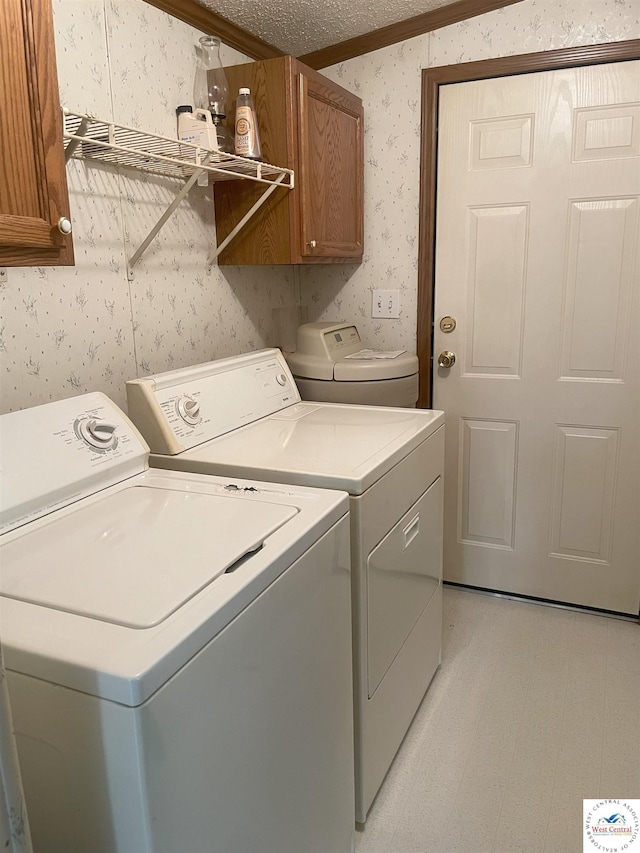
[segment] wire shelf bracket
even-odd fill
[[[186,180],[171,203],[127,262],[127,274],[130,281],[134,279],[134,268],[146,250],[199,178],[205,174],[213,182],[242,179],[264,184],[266,189],[256,202],[221,243],[212,249],[207,259],[208,271],[218,256],[277,188],[294,189],[294,174],[292,170],[205,148],[178,140],[151,134],[85,114],[71,111],[64,108],[63,113],[63,131],[66,162],[73,158],[104,162],[156,175]]]

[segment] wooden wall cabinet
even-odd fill
[[[363,248],[363,111],[361,99],[289,56],[226,68],[233,104],[241,85],[250,87],[256,109],[264,161],[295,170],[294,190],[276,190],[218,258],[219,265],[357,263],[361,261]],[[214,190],[218,244],[222,241],[264,190],[247,181],[217,182]],[[229,128],[234,127],[233,109],[228,119]]]
[[[0,0],[0,266],[70,265],[74,263],[72,237],[60,232],[60,219],[69,220],[69,204],[63,147],[62,126],[57,78],[51,0]]]

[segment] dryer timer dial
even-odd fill
[[[188,424],[194,426],[200,422],[201,416],[199,402],[188,396],[182,396],[177,403],[177,411],[180,417]]]

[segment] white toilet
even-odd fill
[[[415,407],[418,397],[418,376],[419,364],[417,356],[404,351],[382,352],[364,348],[356,326],[351,324],[324,322],[302,324],[298,329],[296,351],[284,353],[303,400],[396,407]]]

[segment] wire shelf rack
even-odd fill
[[[63,113],[64,129],[64,143],[67,160],[72,157],[102,161],[154,174],[179,178],[190,177],[196,170],[203,170],[210,174],[213,180],[231,180],[241,178],[266,183],[277,183],[282,186],[293,186],[293,171],[288,169],[238,156],[208,149],[166,137],[150,134],[136,129],[64,109]]]
[[[63,134],[66,161],[73,158],[103,162],[147,173],[186,180],[173,201],[139,247],[128,260],[128,277],[133,280],[133,269],[147,248],[197,180],[206,174],[211,182],[227,180],[248,180],[266,185],[265,191],[219,246],[213,248],[207,260],[208,267],[277,188],[294,189],[294,172],[289,169],[258,161],[205,148],[185,142],[145,132],[86,114],[71,111],[65,108],[63,112]]]

